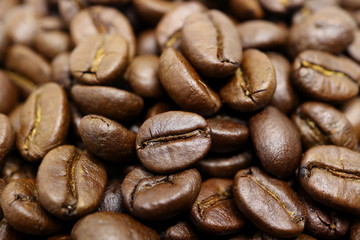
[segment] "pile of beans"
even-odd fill
[[[343,239],[360,240],[360,101],[359,93],[360,75],[360,0],[211,0],[189,1],[146,0],[0,0],[0,239],[95,240],[163,240],[200,239],[208,240]]]

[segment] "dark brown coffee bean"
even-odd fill
[[[204,157],[210,149],[211,145],[210,129],[205,119],[198,115],[193,113],[177,111],[169,111],[155,116],[145,121],[139,129],[136,139],[136,148],[138,157],[144,166],[150,170],[159,173],[166,173],[180,170],[188,167]]]
[[[355,221],[351,226],[350,230],[349,239],[352,240],[359,240],[360,238],[360,223],[359,221]]]
[[[359,64],[360,60],[360,30],[356,31],[353,42],[347,47],[347,51],[351,58],[358,62]]]
[[[232,192],[232,179],[211,178],[203,182],[201,188],[200,192],[196,200],[191,209],[191,218],[196,227],[207,234],[220,235],[225,235],[237,232],[243,228],[245,224],[245,219],[236,206]]]
[[[210,151],[215,152],[232,152],[240,149],[244,145],[247,140],[249,136],[249,130],[246,126],[242,124],[226,118],[215,117],[213,118],[207,119],[208,124],[210,128],[211,139],[212,145]]]
[[[287,116],[274,107],[268,106],[261,112],[252,117],[249,121],[250,134],[255,148],[255,151],[265,171],[283,179],[290,177],[298,166],[301,156],[301,142],[300,135],[295,126]]]
[[[27,178],[35,178],[36,176],[36,171],[35,166],[21,158],[21,156],[17,154],[10,154],[9,156],[5,158],[1,168],[0,176],[7,182],[9,182],[16,179]]]
[[[63,143],[67,134],[70,120],[68,103],[66,95],[63,89],[57,83],[47,83],[40,87],[29,96],[22,108],[21,121],[21,125],[16,138],[16,145],[21,154],[26,160],[35,162],[41,160],[47,152]]]
[[[200,191],[201,185],[201,177],[198,171],[195,169],[186,170],[172,175],[155,175],[143,168],[136,168],[126,176],[121,186],[121,192],[124,200],[123,201],[126,208],[130,213],[138,218],[146,220],[152,220],[167,219],[177,215],[190,208],[195,201]]]
[[[3,217],[0,222],[0,239],[13,240],[20,240],[24,239],[24,235],[14,229],[8,222],[6,219],[6,218]]]
[[[98,213],[91,214],[79,220],[72,229],[71,236],[73,240],[107,240],[111,239],[132,240],[160,240],[159,235],[152,229],[144,225],[130,216],[126,214],[110,212],[96,212]]]
[[[144,30],[144,31],[137,35],[136,41],[136,47],[137,55],[141,55],[148,54],[157,55],[160,51],[159,47],[158,47],[155,34],[155,30],[153,29],[147,29],[149,30]]]
[[[300,183],[303,188],[311,197],[313,199],[323,204],[342,211],[348,212],[352,214],[360,214],[360,200],[358,197],[360,187],[359,186],[360,164],[360,153],[348,149],[343,147],[335,146],[316,146],[305,152],[300,165],[299,174]]]
[[[52,71],[52,81],[56,82],[57,83],[61,86],[68,92],[69,92],[72,85],[72,78],[70,70],[70,53],[68,52],[64,52],[59,54],[55,57],[54,58],[51,63]]]
[[[341,109],[345,116],[349,121],[353,127],[358,140],[359,142],[360,138],[360,97],[358,97],[348,101],[345,105],[343,105]]]
[[[180,49],[181,44],[182,28],[187,17],[194,13],[203,12],[208,9],[202,4],[198,2],[187,2],[189,3],[184,3],[171,10],[164,15],[161,19],[157,25],[156,30],[156,36],[157,42],[161,50],[164,50],[165,48],[172,47],[178,49]]]
[[[227,156],[222,154],[220,155],[218,154],[214,156],[212,155],[208,156],[204,159],[201,160],[196,163],[197,168],[202,174],[213,177],[226,178],[233,178],[237,171],[242,169],[250,167],[250,166],[253,161],[254,157],[252,151],[245,151]]]
[[[79,108],[84,112],[88,114],[96,114],[110,118],[119,121],[128,121],[134,118],[139,115],[142,110],[144,103],[141,97],[135,94],[126,91],[111,87],[93,86],[77,85],[71,88],[71,95],[74,101]]]
[[[184,221],[179,221],[179,222],[172,226],[167,229],[165,233],[164,240],[181,240],[185,239],[194,240],[199,240],[199,239],[191,225],[188,222]]]
[[[57,7],[58,7],[59,14],[64,22],[66,26],[69,26],[70,25],[73,18],[79,13],[81,9],[85,8],[88,4],[87,0],[60,0],[62,1],[58,1]]]
[[[42,84],[51,81],[51,68],[48,62],[41,56],[37,53],[31,49],[25,46],[21,45],[14,45],[8,50],[6,61],[6,65],[7,69],[15,72],[27,78],[31,79],[34,83],[38,84]]]
[[[21,116],[23,103],[18,105],[8,114],[11,123],[16,133],[20,128],[21,122]]]
[[[289,62],[286,58],[281,55],[274,52],[270,52],[266,54],[271,61],[275,70],[276,79],[277,83],[275,92],[271,101],[270,100],[270,105],[274,106],[284,113],[287,114],[291,113],[296,107],[299,104],[300,100],[292,85],[290,78],[291,66]]]
[[[36,180],[37,186],[37,195],[42,207],[52,214],[62,219],[75,219],[83,216],[96,210],[102,198],[107,179],[105,168],[99,161],[87,153],[70,145],[66,145],[55,148],[46,155],[39,166]]]
[[[99,85],[111,83],[120,76],[124,72],[128,62],[128,49],[126,41],[120,34],[104,35],[95,34],[88,37],[80,43],[77,46],[72,52],[70,56],[70,70],[73,76],[79,81],[86,84]]]
[[[62,228],[61,222],[50,215],[42,208],[38,200],[35,179],[17,179],[7,184],[1,195],[1,207],[8,222],[18,231],[35,235],[45,235],[54,233],[58,231]]]
[[[7,155],[11,150],[14,144],[15,140],[15,132],[12,126],[9,118],[5,115],[0,113],[0,162],[1,164]]]
[[[172,106],[169,103],[165,102],[158,102],[148,109],[147,113],[145,117],[145,120],[154,116],[158,114],[173,110],[174,110]]]
[[[70,50],[70,37],[67,33],[60,31],[48,31],[46,32],[40,32],[35,38],[35,46],[38,51],[44,56],[49,59],[52,59],[57,55],[62,52],[64,52]]]
[[[276,86],[276,77],[274,68],[268,57],[263,53],[254,49],[249,49],[244,52],[244,59],[240,68],[237,69],[236,72],[232,78],[220,91],[220,95],[224,103],[237,111],[246,112],[258,110],[268,104],[271,100],[275,92]]]
[[[0,22],[0,62],[3,62],[5,55],[10,43],[10,40],[6,34],[6,30],[5,26],[3,22]],[[2,16],[0,12],[0,20]],[[1,5],[0,8],[1,10]]]
[[[77,14],[71,22],[70,29],[71,34],[72,38],[76,45],[85,40],[90,36],[96,34],[107,34],[111,35],[115,34],[119,34],[126,40],[128,48],[128,60],[131,60],[134,56],[136,51],[135,47],[136,45],[134,33],[129,21],[121,12],[114,8],[107,7],[103,6],[92,6],[81,11]]]
[[[123,203],[123,199],[121,193],[121,185],[122,181],[118,180],[112,180],[107,183],[102,199],[98,207],[98,211],[103,211],[120,212],[124,212],[125,208]]]
[[[257,167],[252,167],[248,169],[240,170],[236,175],[234,179],[233,192],[235,201],[238,207],[245,216],[256,226],[262,231],[272,236],[286,238],[294,237],[301,233],[304,229],[306,217],[306,210],[296,194],[289,186],[286,182],[273,178],[272,178],[264,173]]]
[[[202,13],[195,13],[186,18],[182,31],[182,39],[181,41],[184,54],[199,72],[204,75],[213,78],[220,78],[228,76],[234,73],[239,66],[242,59],[242,49],[236,27],[232,21],[223,13],[217,10],[212,10]]]
[[[136,156],[135,143],[136,135],[130,131],[120,124],[107,118],[97,115],[87,115],[81,119],[79,129],[80,135],[86,148],[95,155],[106,160],[118,163],[128,163],[134,160]]]
[[[165,92],[160,82],[159,75],[159,57],[154,55],[142,55],[134,58],[128,67],[124,75],[124,79],[128,81],[133,91],[137,94],[143,97],[154,98],[160,98],[164,96]]]
[[[67,29],[65,25],[60,17],[56,15],[49,15],[41,17],[38,21],[38,24],[41,31],[58,31],[65,30]]]
[[[350,224],[347,218],[344,214],[339,213],[332,209],[323,206],[313,201],[304,191],[299,191],[299,196],[307,210],[308,217],[306,221],[305,228],[306,232],[321,239],[337,239],[342,236],[345,235],[349,228]]]
[[[241,20],[252,19],[260,19],[264,17],[264,12],[258,0],[230,0],[228,1],[229,7],[229,11],[237,18]]]
[[[253,20],[238,24],[237,27],[238,34],[239,34],[242,46],[245,49],[251,48],[264,49],[264,50],[269,49],[275,49],[286,45],[288,33],[286,27],[282,26],[278,24],[275,24],[269,21],[261,20]]]
[[[172,48],[169,48],[164,50],[160,58],[159,74],[161,82],[169,96],[173,99],[182,110],[194,112],[204,116],[210,116],[219,111],[222,105],[219,95],[205,84],[190,64],[180,52]]]
[[[0,71],[0,87],[1,85],[0,92],[0,100],[1,104],[0,105],[0,113],[8,114],[15,106],[17,102],[18,98],[18,91],[14,84],[12,83],[6,74],[6,73],[1,70]]]
[[[274,13],[285,14],[292,10],[300,7],[304,4],[305,0],[259,0],[259,1],[264,8],[269,11]]]
[[[299,131],[303,145],[307,149],[317,145],[334,145],[346,147],[355,150],[358,144],[357,137],[351,124],[342,112],[328,104],[317,102],[306,102],[299,106],[295,113],[293,114],[292,119]]]
[[[353,41],[356,28],[356,24],[349,14],[340,8],[335,6],[324,8],[318,11],[300,23],[293,25],[289,32],[288,51],[292,57],[296,57],[301,52],[308,49],[320,50],[335,54],[340,52],[347,48],[348,45]]]
[[[360,66],[351,60],[343,56],[338,57],[325,52],[312,50],[308,50],[301,53],[295,60],[293,64],[293,81],[297,89],[301,91],[306,97],[317,100],[334,103],[341,103],[352,98],[357,95],[359,91],[360,71]]]

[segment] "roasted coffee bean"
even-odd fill
[[[70,56],[70,70],[73,76],[79,81],[86,84],[99,85],[109,84],[119,77],[124,72],[128,62],[128,49],[126,41],[120,34],[104,35],[95,34],[88,37],[80,43],[77,46],[72,52]]]
[[[0,71],[0,87],[1,85],[0,92],[0,113],[6,114],[10,112],[15,106],[18,100],[18,91],[16,87],[10,80],[6,74],[6,73],[1,70]]]
[[[20,98],[26,98],[38,87],[31,79],[24,77],[24,76],[17,73],[11,71],[7,71],[6,74],[12,83],[16,86],[20,93]]]
[[[293,114],[292,119],[299,131],[303,145],[307,149],[317,145],[334,145],[346,147],[355,150],[358,144],[357,138],[353,127],[344,114],[335,108],[328,104],[317,102],[306,102],[299,106],[295,113]]]
[[[160,240],[159,235],[152,229],[144,225],[130,216],[126,214],[110,212],[98,212],[86,216],[78,221],[73,228],[71,234],[72,239],[77,240],[107,240],[111,239],[132,240]]]
[[[5,115],[0,113],[0,162],[4,162],[3,161],[7,155],[11,150],[14,144],[15,140],[15,132],[12,126],[9,118]]]
[[[139,34],[138,35],[136,41],[136,47],[137,55],[141,55],[148,54],[157,55],[160,51],[156,41],[155,30],[153,29],[147,29],[149,30],[145,30]]]
[[[107,177],[104,166],[96,159],[87,153],[70,145],[64,145],[54,149],[46,154],[39,167],[36,180],[37,188],[37,195],[42,207],[52,214],[59,218],[68,220],[78,218],[95,211],[101,200],[106,185]]]
[[[8,115],[11,123],[16,133],[20,128],[21,122],[21,116],[23,103],[17,105]]]
[[[10,43],[8,36],[6,35],[6,31],[5,26],[2,21],[1,23],[0,21],[0,62],[2,62],[4,60],[6,51],[7,51],[8,47]],[[1,17],[2,16],[0,12],[0,19]],[[0,7],[1,9],[1,5]]]
[[[35,178],[36,176],[36,168],[30,163],[21,158],[21,156],[17,154],[10,154],[9,156],[5,158],[2,164],[0,175],[6,182],[9,182],[16,179],[27,178]]]
[[[199,240],[199,239],[192,227],[188,222],[184,221],[179,221],[179,222],[175,224],[175,225],[168,228],[165,233],[164,240],[181,240],[186,239],[195,240]]]
[[[77,14],[71,22],[70,29],[71,34],[73,41],[77,44],[86,39],[90,36],[96,34],[107,34],[111,35],[115,34],[119,34],[126,40],[128,48],[128,60],[131,60],[134,56],[136,52],[135,45],[136,47],[135,37],[130,23],[126,17],[119,11],[117,9],[103,6],[92,6],[81,11]]]
[[[66,26],[70,26],[72,19],[79,13],[81,9],[85,8],[88,4],[87,0],[60,0],[62,1],[58,1],[57,7],[58,7],[59,14],[61,17]]]
[[[107,183],[102,199],[98,207],[98,211],[103,211],[120,212],[124,212],[125,208],[123,203],[123,199],[121,193],[121,185],[122,181],[118,180],[112,180]]]
[[[237,232],[243,228],[245,224],[245,219],[238,209],[233,198],[232,187],[232,179],[211,178],[202,183],[200,192],[194,204],[193,204],[190,212],[192,221],[198,229],[208,234],[219,235],[225,235]]]
[[[128,121],[134,118],[139,115],[142,110],[144,103],[141,97],[135,94],[126,91],[111,87],[77,85],[71,88],[71,94],[72,98],[77,106],[84,112],[88,114],[96,114],[107,117],[114,120],[119,121]]]
[[[289,62],[286,58],[281,55],[274,52],[270,52],[266,54],[271,61],[275,70],[277,83],[275,92],[271,101],[270,100],[270,105],[274,106],[284,113],[287,114],[291,113],[295,109],[297,105],[299,105],[300,100],[292,85],[290,78],[291,66]]]
[[[345,116],[349,121],[353,127],[358,140],[359,142],[360,138],[360,98],[358,97],[348,101],[345,105],[343,105],[341,109]]]
[[[212,145],[210,151],[215,152],[232,152],[238,150],[243,147],[249,136],[249,130],[246,126],[242,124],[226,118],[215,117],[213,118],[207,119],[208,124],[210,128],[211,132],[210,131]]]
[[[70,119],[68,101],[64,91],[57,83],[47,83],[40,87],[29,96],[22,108],[21,121],[21,125],[16,137],[16,144],[19,151],[26,160],[34,162],[39,161],[44,157],[47,152],[63,143],[67,135]]]
[[[66,33],[61,31],[47,31],[45,32],[40,32],[35,38],[35,46],[38,51],[48,59],[52,59],[57,55],[62,52],[70,50],[71,44],[70,40],[70,36]]]
[[[268,57],[263,53],[254,49],[249,49],[244,52],[244,59],[240,67],[236,71],[234,75],[231,79],[220,91],[220,95],[224,103],[236,110],[242,112],[246,112],[258,110],[268,104],[271,100],[275,92],[276,86],[276,77],[274,68]]]
[[[229,11],[237,18],[241,20],[252,19],[260,19],[264,17],[264,12],[258,0],[230,0],[228,1],[229,7]]]
[[[40,55],[31,49],[25,46],[21,45],[14,45],[8,50],[6,61],[6,65],[7,69],[24,76],[24,77],[28,78],[32,81],[37,84],[42,84],[51,81],[51,68],[48,62]]]
[[[243,49],[254,48],[267,50],[265,49],[275,49],[284,46],[287,42],[287,35],[288,35],[286,27],[282,26],[278,24],[275,24],[269,21],[261,20],[251,20],[253,21],[248,21],[241,23],[237,25],[237,30],[240,37],[241,42]]]
[[[211,142],[210,129],[205,119],[198,115],[193,113],[178,111],[169,111],[155,116],[145,121],[139,129],[136,139],[136,148],[138,157],[143,165],[150,170],[159,173],[165,173],[177,171],[189,167],[199,160],[205,157],[211,146]]]
[[[360,70],[360,66],[351,60],[343,56],[338,57],[325,52],[312,50],[306,50],[299,55],[295,60],[293,64],[293,80],[295,87],[303,93],[307,98],[334,103],[342,103],[352,98],[358,94],[359,90]]]
[[[300,135],[295,126],[288,117],[277,109],[271,106],[267,106],[264,110],[252,117],[249,121],[250,134],[255,148],[255,151],[265,171],[276,176],[281,179],[285,179],[290,177],[298,166],[301,156],[301,142]]]
[[[360,161],[360,153],[348,149],[343,147],[335,146],[317,146],[306,151],[300,164],[299,175],[300,183],[304,190],[309,194],[311,198],[323,204],[339,210],[355,214],[360,214],[360,199],[358,198],[359,190]]]
[[[61,222],[47,213],[41,206],[38,200],[38,198],[35,179],[17,179],[7,184],[1,195],[1,207],[6,218],[10,225],[18,231],[29,234],[36,235],[45,235],[54,233],[59,231],[64,226]]]
[[[133,91],[137,94],[143,97],[154,98],[160,98],[164,96],[165,92],[160,82],[159,75],[159,57],[154,55],[142,55],[134,58],[132,62],[129,65],[124,75],[124,79],[128,81]]]
[[[165,102],[162,101],[155,104],[151,107],[149,108],[145,117],[145,120],[154,116],[158,114],[173,110],[174,110],[172,106],[166,102]]]
[[[202,4],[198,2],[187,2],[189,3],[184,3],[171,10],[164,15],[161,19],[157,25],[156,30],[156,39],[159,46],[161,50],[164,50],[165,48],[172,47],[180,50],[182,34],[182,28],[187,17],[194,13],[203,12],[208,9]]]
[[[121,186],[121,192],[123,197],[123,201],[126,208],[130,213],[138,218],[148,220],[152,220],[167,219],[177,215],[190,208],[195,201],[200,191],[201,185],[201,177],[198,171],[195,169],[186,170],[175,174],[167,175],[156,175],[142,168],[136,168],[126,176]]]
[[[52,70],[52,80],[60,85],[68,92],[69,92],[73,82],[70,70],[70,53],[68,52],[63,52],[59,54],[52,60],[51,64]]]
[[[13,228],[4,217],[2,217],[0,223],[0,239],[13,240],[20,240],[24,239],[24,236]]]
[[[344,214],[339,213],[332,209],[323,206],[313,201],[304,191],[299,191],[299,196],[307,210],[308,218],[307,216],[305,227],[306,232],[321,239],[337,239],[342,236],[345,235],[349,228],[350,224],[348,220]]]
[[[355,221],[351,226],[350,230],[349,239],[352,240],[359,240],[360,238],[360,223],[359,221]]]
[[[183,55],[178,51],[172,48],[168,48],[162,52],[160,58],[159,75],[162,84],[171,99],[175,101],[176,103],[182,110],[194,112],[204,116],[210,116],[219,111],[222,105],[219,95],[209,87],[203,81]]]
[[[274,13],[285,14],[292,10],[300,7],[304,4],[305,0],[263,0],[259,0],[259,1],[264,8],[269,11]]]
[[[354,39],[352,43],[347,47],[347,51],[351,58],[358,62],[359,64],[360,60],[360,53],[359,55],[360,49],[360,30],[356,31]]]
[[[304,229],[306,217],[306,209],[298,197],[286,182],[273,178],[272,178],[264,173],[257,167],[252,167],[247,169],[241,170],[237,173],[234,179],[233,191],[235,202],[242,213],[256,226],[262,231],[272,236],[286,238],[294,237],[300,234]]]
[[[54,15],[49,15],[41,17],[38,21],[39,27],[41,31],[60,31],[65,30],[67,29],[64,24],[60,16]]]
[[[289,33],[288,48],[288,52],[292,57],[296,57],[301,52],[308,49],[320,50],[335,54],[340,52],[347,48],[348,45],[353,41],[356,28],[356,24],[350,15],[340,8],[333,6],[331,7],[327,7],[317,11],[312,15],[301,22],[292,26]]]
[[[213,155],[209,155],[205,158],[197,162],[196,165],[197,168],[202,174],[213,177],[226,178],[231,178],[235,175],[238,170],[250,167],[250,166],[253,161],[253,153],[250,151],[246,151],[244,152],[236,153],[228,156],[221,154]]]
[[[220,78],[228,76],[234,73],[239,66],[242,59],[242,48],[236,28],[233,22],[223,13],[217,10],[210,10],[203,13],[195,13],[186,18],[181,34],[181,45],[185,55],[198,71],[204,75],[213,78]]]
[[[87,115],[81,119],[79,130],[80,135],[85,146],[90,152],[99,157],[106,160],[118,163],[128,163],[134,160],[136,156],[135,143],[136,135],[130,131],[120,124],[107,118],[101,116],[95,115]]]

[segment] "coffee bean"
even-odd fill
[[[145,120],[154,116],[158,114],[173,110],[174,110],[172,106],[166,102],[161,102],[163,101],[156,103],[151,107],[149,108],[145,117]]]
[[[142,55],[134,58],[132,62],[129,65],[124,75],[124,79],[128,81],[133,91],[137,94],[143,97],[154,98],[162,98],[165,94],[164,90],[160,82],[159,75],[159,57],[152,55]]]
[[[259,0],[260,4],[267,10],[271,12],[281,14],[285,14],[292,10],[300,7],[304,4],[305,0],[283,0],[285,1],[279,0]]]
[[[48,83],[43,85],[33,92],[26,101],[22,109],[21,120],[21,125],[16,137],[16,145],[21,154],[26,160],[34,162],[39,161],[44,157],[47,152],[63,143],[67,135],[70,119],[68,101],[65,92],[58,84],[52,83]]]
[[[182,4],[171,10],[164,15],[159,22],[155,30],[156,32],[156,39],[159,46],[162,51],[166,48],[171,47],[178,49],[180,49],[181,44],[182,28],[187,17],[194,13],[203,12],[208,9],[202,4],[198,2],[186,2]]]
[[[128,121],[134,118],[139,115],[142,110],[144,102],[143,102],[142,98],[135,94],[126,91],[111,87],[77,85],[71,88],[71,95],[76,105],[84,112],[88,114],[96,114],[104,116],[112,119],[118,121]]]
[[[359,142],[360,138],[360,98],[358,97],[354,98],[354,99],[347,101],[345,105],[343,105],[341,109],[345,116],[349,121],[353,127],[358,140]]]
[[[360,55],[359,53],[360,49],[360,30],[356,31],[353,42],[347,47],[347,51],[351,58],[358,62],[360,62]]]
[[[323,204],[339,210],[355,214],[360,214],[360,201],[357,196],[359,191],[359,181],[358,183],[360,168],[360,155],[358,152],[350,150],[346,148],[337,146],[317,146],[306,151],[300,163],[299,176],[300,183],[304,190],[309,194],[311,198]]]
[[[355,221],[352,225],[350,230],[349,239],[352,240],[359,240],[360,234],[360,223],[359,221]]]
[[[128,163],[133,161],[136,155],[135,147],[135,143],[136,135],[117,122],[111,120],[101,116],[95,115],[87,115],[81,119],[79,129],[80,135],[87,149],[95,155],[106,160],[118,163]]]
[[[3,161],[7,155],[11,150],[14,144],[15,140],[15,132],[8,117],[5,115],[0,113],[0,162],[4,162]]]
[[[137,55],[141,55],[148,54],[157,55],[160,51],[159,47],[158,47],[155,34],[155,30],[153,29],[147,29],[149,30],[144,30],[144,31],[138,34],[136,41],[137,41],[136,44]]]
[[[128,62],[128,50],[126,40],[120,35],[102,35],[96,34],[88,37],[80,43],[77,46],[72,52],[70,56],[70,70],[73,76],[79,81],[86,84],[99,85],[107,84],[112,82],[120,76],[124,72]]]
[[[123,203],[123,199],[121,193],[121,185],[122,181],[118,180],[112,180],[107,183],[102,199],[98,207],[98,211],[103,211],[120,212],[124,212],[125,208]]]
[[[65,0],[61,1],[58,1],[57,5],[59,13],[63,21],[66,26],[70,26],[72,19],[79,13],[81,9],[85,8],[88,4],[87,0],[77,0],[79,1],[71,0]]]
[[[21,156],[17,154],[10,154],[9,156],[5,158],[2,164],[1,171],[1,178],[2,178],[7,182],[9,182],[16,179],[27,178],[35,178],[36,176],[36,168],[30,163],[21,158]]]
[[[0,236],[2,239],[11,240],[19,240],[24,239],[24,235],[14,229],[8,222],[6,219],[6,218],[3,217],[1,220],[0,225]]]
[[[300,161],[302,151],[301,150],[301,142],[300,135],[295,126],[288,117],[274,107],[268,106],[261,112],[252,117],[249,122],[250,133],[255,149],[255,151],[265,171],[276,176],[281,179],[285,179],[291,176],[297,167]]]
[[[1,195],[1,207],[8,222],[18,231],[29,234],[36,235],[45,235],[54,233],[60,230],[64,226],[61,222],[47,213],[41,206],[38,200],[35,179],[17,179],[7,184]]]
[[[80,150],[70,145],[65,145],[54,149],[47,154],[42,161],[39,167],[36,180],[38,197],[42,207],[52,214],[62,219],[68,220],[78,218],[95,211],[101,200],[106,185],[107,177],[105,169],[101,163],[89,154]]]
[[[275,24],[269,21],[261,20],[251,20],[253,21],[248,21],[241,23],[237,25],[237,30],[240,37],[241,42],[243,49],[254,48],[267,50],[265,49],[275,49],[283,46],[287,43],[287,39],[288,33],[286,27],[282,26],[278,24]]]
[[[229,11],[237,18],[241,20],[252,19],[260,19],[264,17],[264,12],[258,0],[230,0],[228,1],[229,7]]]
[[[126,40],[128,48],[128,60],[130,61],[134,56],[136,51],[135,48],[135,37],[130,23],[126,17],[119,11],[117,9],[103,6],[92,6],[81,11],[77,14],[71,22],[70,29],[71,34],[72,38],[76,45],[85,40],[92,35],[97,34],[107,34],[111,35],[115,34],[119,34]]]
[[[246,126],[242,124],[226,118],[215,117],[213,118],[207,119],[208,124],[210,128],[211,139],[212,145],[210,151],[215,152],[232,152],[238,150],[243,147],[249,136],[249,130]]]
[[[294,57],[303,51],[309,49],[325,51],[333,54],[339,53],[345,49],[353,41],[356,28],[356,24],[349,14],[340,8],[333,6],[331,7],[327,7],[319,10],[303,21],[298,24],[293,25],[289,32],[288,49],[289,54]]]
[[[167,175],[155,175],[143,168],[136,168],[126,176],[121,186],[121,190],[125,207],[130,213],[138,218],[146,220],[152,220],[167,219],[177,215],[190,208],[195,201],[199,193],[201,186],[201,177],[198,171],[195,169],[186,170],[175,174]]]
[[[292,119],[299,131],[302,140],[303,146],[307,149],[317,145],[334,145],[346,147],[355,150],[358,144],[357,138],[354,129],[343,113],[328,104],[317,102],[306,102],[299,106],[295,113],[293,114]]]
[[[199,72],[204,75],[213,78],[220,78],[228,76],[234,73],[239,66],[242,59],[242,48],[236,28],[232,21],[225,15],[221,12],[217,10],[210,10],[203,13],[194,13],[186,18],[182,31],[182,39],[181,41],[184,54]]]
[[[62,31],[43,31],[45,32],[40,32],[35,38],[35,46],[38,51],[48,59],[52,59],[57,55],[63,52],[70,50],[71,46],[70,38],[69,34],[66,33]]]
[[[242,112],[246,112],[258,110],[268,104],[271,100],[275,92],[276,86],[276,77],[274,68],[268,57],[263,53],[254,49],[249,49],[244,52],[244,59],[241,65],[228,83],[220,90],[220,95],[224,103],[233,109]]]
[[[272,236],[286,238],[294,237],[301,233],[304,229],[306,217],[306,209],[297,196],[286,182],[273,178],[272,178],[264,173],[257,167],[252,167],[247,169],[241,170],[237,173],[234,179],[233,191],[235,202],[242,213],[256,226],[262,231]]]
[[[68,92],[70,92],[70,89],[73,83],[73,82],[70,70],[70,53],[66,52],[64,52],[59,54],[55,57],[54,58],[51,63],[52,71],[52,80],[57,83],[61,86]]]
[[[205,119],[198,115],[193,113],[177,111],[169,111],[155,116],[145,121],[139,129],[136,139],[136,148],[138,157],[143,165],[150,170],[159,173],[167,173],[181,170],[190,166],[205,156],[210,149],[211,145],[210,129]]]
[[[144,225],[130,216],[126,214],[109,212],[98,212],[86,216],[78,221],[73,228],[71,234],[72,239],[77,240],[107,240],[111,239],[134,240],[160,240],[159,235],[152,229]]]
[[[205,233],[216,235],[226,235],[240,231],[245,226],[245,219],[236,206],[232,192],[232,179],[211,178],[202,183],[200,192],[196,200],[191,209],[191,218],[196,227]]]
[[[192,227],[188,222],[184,221],[180,221],[173,226],[172,226],[167,229],[164,238],[164,240],[181,240],[186,239],[197,240],[199,239],[194,231]]]
[[[295,60],[293,64],[293,81],[296,88],[309,98],[332,103],[342,103],[352,98],[358,94],[359,90],[360,70],[360,66],[351,60],[345,57],[338,57],[322,51],[306,50],[299,55]]]
[[[205,158],[197,162],[196,165],[197,169],[203,174],[207,176],[223,178],[231,178],[235,175],[238,170],[250,167],[250,166],[254,159],[253,153],[247,150],[243,152],[232,154],[228,156],[223,154],[209,155]]]
[[[194,112],[204,116],[210,116],[219,111],[222,105],[219,95],[209,87],[203,81],[183,55],[178,51],[172,48],[165,49],[160,57],[159,75],[162,84],[171,99],[175,101],[176,103],[182,110]]]
[[[18,99],[18,91],[14,84],[13,84],[7,76],[6,73],[1,70],[0,71],[0,87],[1,85],[0,92],[0,103],[1,101],[0,108],[0,113],[8,114],[15,106]]]

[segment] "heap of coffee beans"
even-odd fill
[[[201,0],[197,1],[143,0],[0,0],[0,240],[187,240],[262,240],[290,239],[305,240],[360,239],[360,95],[360,0]]]

